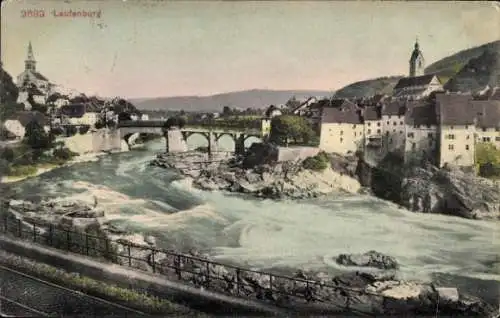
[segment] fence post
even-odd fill
[[[127,243],[128,253],[128,261],[129,267],[132,267],[131,253],[131,249],[130,242]]]
[[[86,254],[88,257],[89,253],[89,239],[88,234],[89,233],[85,232],[85,242]]]
[[[18,219],[18,236],[21,237],[22,237],[22,224],[21,219]]]
[[[178,276],[178,279],[181,280],[182,280],[181,263],[181,256],[179,255],[176,256],[177,262],[177,263],[175,267],[176,272]]]
[[[273,287],[272,289],[273,279],[273,275],[271,274],[269,274],[269,285],[270,285],[269,289],[272,293]]]
[[[48,245],[52,246],[53,244],[53,226],[51,223],[49,226],[49,238],[50,244]]]
[[[70,251],[70,232],[69,230],[65,230],[66,232],[66,236],[67,250]]]
[[[151,264],[153,272],[154,273],[156,272],[155,265],[155,249],[151,249]]]
[[[207,271],[206,278],[206,282],[207,288],[209,287],[210,283],[210,262],[208,261],[206,261],[206,273]]]
[[[33,241],[36,242],[36,226],[37,225],[33,224]]]
[[[238,267],[236,270],[236,283],[237,291],[237,295],[240,295],[240,281],[241,277],[240,277],[241,275],[240,270]]]

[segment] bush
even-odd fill
[[[80,126],[79,129],[79,134],[84,135],[82,134],[86,134],[89,131],[90,127],[89,125],[83,125],[85,126]]]
[[[316,171],[322,171],[328,167],[329,161],[328,155],[324,152],[320,152],[315,156],[306,158],[302,163],[302,166],[306,169]]]
[[[476,167],[479,175],[487,178],[496,177],[500,176],[500,150],[497,149],[494,144],[490,143],[478,143],[476,146]]]
[[[37,171],[37,167],[33,165],[12,165],[9,170],[11,170],[7,173],[11,176],[17,176],[21,177],[22,176],[29,176],[35,174]]]
[[[0,150],[0,159],[6,160],[8,162],[13,162],[15,157],[15,153],[13,149],[8,147],[6,147]]]
[[[53,154],[54,158],[64,160],[70,160],[70,159],[78,154],[73,152],[69,149],[65,147],[62,147],[54,149]]]

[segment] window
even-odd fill
[[[356,129],[356,124],[354,124],[353,127],[353,129]]]
[[[390,125],[390,123],[391,122],[387,121],[387,125]]]
[[[366,124],[369,126],[371,126],[371,123],[369,122]]]
[[[468,150],[469,150],[469,145],[465,145],[465,149]]]
[[[450,130],[453,130],[454,126],[450,126]]]
[[[397,122],[393,122],[393,125],[396,126],[397,124]]]
[[[484,132],[488,131],[487,130],[487,128],[483,127],[482,130]]]
[[[414,137],[414,133],[413,132],[409,132],[411,133],[408,133],[408,138],[413,138]]]
[[[377,122],[377,126],[379,126],[380,128],[381,124],[380,122],[379,122]]]
[[[367,134],[371,134],[371,129],[368,129],[367,132]]]
[[[489,137],[483,137],[483,142],[490,142],[491,140],[491,138]]]
[[[499,132],[497,131],[500,131],[500,127],[497,127],[496,126],[495,131]]]
[[[402,121],[401,120],[400,125],[403,125],[405,123]]]
[[[426,125],[427,128],[431,128],[431,125],[429,124]]]
[[[396,131],[396,129],[393,129],[393,133],[397,132]]]
[[[444,137],[447,139],[455,139],[455,138],[454,134],[449,134]]]
[[[381,132],[381,130],[379,129],[377,129],[377,134],[380,134]]]
[[[340,134],[341,135],[343,135],[343,131],[341,129]]]
[[[454,150],[454,145],[450,144],[448,147],[449,150]]]
[[[412,144],[412,150],[415,150],[416,148],[416,144],[414,141]]]
[[[500,136],[496,136],[498,137],[495,137],[495,141],[500,141]]]
[[[428,138],[433,138],[433,133],[428,133]]]
[[[470,139],[470,135],[467,135],[466,138],[467,140]]]
[[[357,134],[356,133],[355,131],[354,134],[355,138]]]
[[[343,141],[343,138],[340,138],[340,143],[344,142]]]
[[[468,129],[468,125],[465,125],[465,129]]]

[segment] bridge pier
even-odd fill
[[[242,134],[237,135],[234,137],[235,147],[235,155],[237,156],[241,156],[245,154],[245,145],[244,143],[246,138],[245,134],[241,133]]]

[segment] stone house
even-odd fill
[[[92,127],[96,124],[100,117],[100,111],[95,106],[90,103],[83,103],[81,104],[74,104],[61,106],[59,110],[60,116],[66,118],[67,122],[73,125],[88,125]]]

